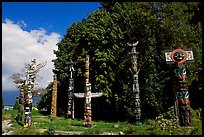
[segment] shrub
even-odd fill
[[[19,104],[19,100],[17,96],[13,109],[16,110],[18,110]]]
[[[191,110],[192,114],[192,124],[194,127],[194,129],[189,133],[192,135],[202,135],[202,114],[201,116],[202,112],[202,109],[200,108],[201,109],[193,110],[194,109]]]
[[[47,131],[45,131],[45,134],[52,135],[56,134],[55,133],[55,130],[54,121],[53,117],[49,115],[50,116],[48,116],[50,120],[50,124]]]
[[[123,133],[129,135],[134,133],[134,126],[132,125],[130,125],[126,127],[123,131]]]
[[[156,122],[157,124],[163,132],[163,134],[171,135],[178,134],[176,131],[178,131],[180,128],[181,130],[181,128],[179,124],[179,119],[176,117],[175,117],[168,119],[164,118],[164,116],[162,115],[158,115],[160,116],[156,117]]]

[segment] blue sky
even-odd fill
[[[11,103],[16,97],[16,93],[11,96],[9,92],[18,91],[17,85],[13,84],[12,75],[17,72],[22,74],[22,79],[26,80],[26,75],[25,64],[29,64],[32,59],[36,59],[37,64],[41,63],[45,61],[47,62],[46,66],[39,71],[36,76],[35,89],[40,88],[45,88],[53,79],[53,74],[52,69],[54,69],[54,65],[51,60],[56,58],[55,54],[53,54],[53,50],[57,50],[58,48],[56,44],[59,42],[66,33],[66,29],[70,27],[74,23],[81,22],[82,20],[87,18],[89,14],[97,10],[101,6],[99,2],[2,2],[2,85],[3,97],[8,94],[11,98]]]
[[[7,18],[15,22],[20,22],[23,20],[28,26],[23,29],[27,30],[40,28],[44,28],[49,32],[55,32],[59,33],[63,36],[66,32],[66,29],[71,26],[72,23],[76,23],[84,18],[87,18],[90,13],[100,8],[100,3],[98,2],[2,2],[2,22]]]

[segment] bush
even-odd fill
[[[191,132],[190,134],[193,135],[202,135],[202,114],[201,116],[202,112],[202,109],[201,108],[196,110],[191,109],[192,115],[192,124],[194,127],[194,128]]]
[[[19,104],[19,100],[17,96],[14,106],[14,108],[12,109],[17,110],[18,110]]]
[[[156,121],[157,125],[158,125],[165,135],[173,135],[178,134],[177,131],[179,131],[181,128],[179,124],[179,119],[176,117],[175,116],[169,119],[164,118],[164,116],[162,115],[158,115],[160,116],[156,117]]]
[[[53,117],[49,115],[50,116],[48,116],[50,120],[50,124],[47,131],[45,131],[45,134],[52,135],[56,134],[55,133],[55,129],[54,122],[55,124]]]
[[[141,129],[144,129],[145,134],[154,135],[202,135],[202,114],[201,116],[202,111],[201,109],[195,110],[194,111],[191,107],[191,113],[192,113],[191,117],[192,123],[192,127],[180,126],[180,124],[179,120],[174,114],[174,108],[173,106],[169,108],[168,111],[163,114],[161,114],[155,118],[155,120],[148,119],[141,127]],[[135,134],[137,134],[136,127],[133,131],[133,128],[127,128],[126,131],[126,133]],[[140,135],[144,133],[140,132]]]
[[[134,133],[134,126],[132,125],[130,125],[126,127],[123,131],[123,133],[129,135]]]
[[[149,135],[160,135],[162,133],[161,129],[154,120],[148,119],[144,124],[143,126],[145,127]]]

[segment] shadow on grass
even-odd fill
[[[82,121],[79,119],[74,119],[78,121],[76,122],[72,122],[71,125],[73,126],[84,127],[83,121]],[[78,123],[79,122],[81,123]]]
[[[23,127],[25,125],[22,123],[17,121],[17,124]]]
[[[39,113],[45,116],[51,115],[46,111],[39,111]]]
[[[18,118],[16,117],[13,119],[16,120],[17,124],[23,127],[24,125],[25,124],[21,123],[22,119],[18,120]]]

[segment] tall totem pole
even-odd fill
[[[53,86],[52,95],[51,110],[51,114],[52,116],[56,116],[57,114],[57,76],[55,73],[53,76]]]
[[[104,94],[102,93],[91,93],[91,83],[89,83],[89,57],[87,54],[85,62],[85,92],[83,93],[74,93],[74,96],[80,98],[84,98],[84,115],[85,127],[92,127],[92,118],[91,103],[91,98],[96,97],[100,97]]]
[[[73,65],[76,64],[71,60],[72,61],[68,62],[69,68],[68,66],[70,74],[69,81],[68,97],[68,104],[67,113],[66,117],[69,118],[71,116],[72,119],[74,119],[74,79],[73,77],[75,70]]]
[[[136,118],[136,125],[139,126],[143,124],[140,122],[141,116],[140,95],[139,87],[138,76],[139,70],[137,70],[137,56],[138,52],[136,52],[136,45],[138,44],[138,40],[137,42],[133,44],[127,43],[128,45],[132,47],[132,50],[130,54],[132,55],[132,62],[133,78],[133,90],[134,104],[136,108],[135,109],[133,113]]]
[[[19,99],[18,112],[17,119],[16,119],[18,123],[19,121],[19,124],[22,120],[23,113],[24,109],[24,102],[25,104],[24,97],[24,93],[28,91],[27,90],[26,80],[23,80],[20,86],[19,85],[20,92]]]
[[[187,73],[186,68],[186,63],[193,62],[194,58],[193,57],[193,51],[190,49],[176,49],[172,51],[171,50],[167,50],[165,53],[165,56],[167,64],[171,64],[173,67],[173,75],[174,73],[173,82],[173,87],[174,103],[174,107],[175,115],[179,118],[180,122],[180,124],[185,126],[189,126],[192,124],[191,121],[190,103],[189,99],[188,84],[186,74]]]
[[[46,65],[46,62],[41,63],[37,65],[36,66],[36,61],[34,58],[32,61],[31,59],[31,64],[27,64],[30,66],[27,69],[28,80],[27,83],[28,89],[24,96],[25,96],[25,112],[24,127],[28,127],[31,126],[31,122],[32,110],[32,104],[33,100],[32,98],[34,87],[34,85],[36,74],[40,69]]]

